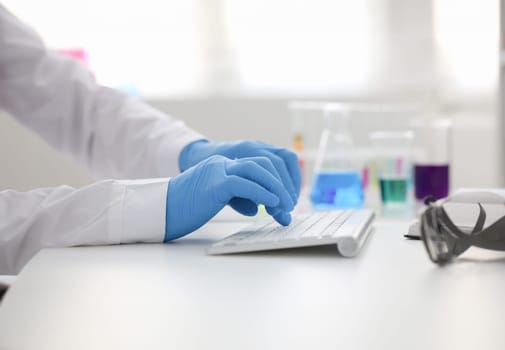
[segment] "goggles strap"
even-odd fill
[[[442,224],[446,226],[450,231],[452,233],[462,239],[466,239],[470,236],[461,231],[453,222],[447,214],[443,207],[439,207],[438,214],[440,218]],[[484,226],[486,218],[486,214],[485,211],[480,203],[478,203],[479,207],[479,213],[477,221],[470,234],[472,236],[481,232]]]
[[[478,247],[487,249],[505,251],[505,217],[502,217],[494,223],[484,230],[477,234],[472,237],[472,243]]]
[[[479,202],[479,215],[476,223],[470,235],[463,233],[453,222],[442,207],[439,212],[441,223],[447,227],[450,231],[450,233],[455,235],[461,240],[456,245],[453,252],[458,255],[467,249],[471,245],[486,249],[505,251],[505,217],[503,217],[485,229],[483,229],[485,223],[486,217],[485,211]]]
[[[486,218],[486,214],[485,211],[482,206],[481,203],[478,203],[479,209],[479,215],[476,223],[472,231],[471,230],[471,235],[473,235],[481,231],[484,227],[485,222]]]

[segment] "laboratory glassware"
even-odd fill
[[[364,194],[359,165],[356,158],[356,152],[353,137],[349,127],[349,121],[352,111],[352,106],[338,103],[329,103],[324,106],[324,126],[321,136],[315,165],[314,176],[310,197],[313,205],[319,208],[358,208],[363,206]]]
[[[408,194],[411,181],[412,168],[411,155],[411,145],[415,134],[411,131],[376,131],[369,134],[369,139],[373,154],[373,161],[375,165],[379,184],[381,198],[382,204],[405,204],[408,200]]]
[[[448,196],[450,188],[450,168],[452,133],[452,124],[450,120],[444,119],[436,119],[434,120],[425,120],[418,123],[416,127],[416,158],[414,164],[414,168],[415,196],[418,200],[422,200],[428,196],[432,196],[437,199],[443,198]]]

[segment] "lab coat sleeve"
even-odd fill
[[[4,109],[21,123],[38,134],[52,146],[84,164],[97,178],[149,178],[175,176],[178,172],[178,156],[185,145],[204,137],[183,124],[158,111],[137,99],[97,84],[92,75],[81,63],[47,49],[33,30],[19,21],[0,4],[0,108]]]
[[[4,191],[0,193],[0,274],[17,274],[27,261],[41,248],[86,245],[113,244],[141,242],[163,242],[165,228],[165,208],[168,180],[159,178],[146,180],[106,180],[78,189],[66,186],[39,189],[28,192]]]

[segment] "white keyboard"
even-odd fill
[[[340,255],[347,257],[352,257],[357,255],[372,230],[371,224],[374,218],[373,210],[366,209],[359,209],[357,210],[339,210],[318,212],[295,216],[289,226],[285,227],[273,221],[255,223],[215,243],[207,249],[207,254],[212,255],[268,250],[291,248],[332,244],[336,244]]]

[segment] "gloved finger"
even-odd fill
[[[252,181],[260,185],[271,192],[279,196],[281,209],[288,212],[292,211],[294,207],[294,203],[289,193],[286,189],[282,182],[277,179],[273,174],[252,160],[247,159],[243,159],[239,161],[234,161],[227,163],[226,171],[228,175],[235,175]]]
[[[270,207],[266,208],[268,214],[269,214],[280,224],[284,226],[288,226],[291,221],[291,215],[288,213],[279,209],[279,207],[274,208]]]
[[[292,217],[291,216],[289,213],[281,211],[280,213],[274,216],[274,219],[280,224],[284,226],[288,226],[291,222]]]
[[[274,217],[280,213],[283,210],[278,207],[266,207],[266,209],[267,213],[273,217]]]
[[[260,156],[256,157],[249,157],[235,160],[238,162],[246,162],[251,160],[255,162],[267,170],[279,180],[279,182],[283,182],[279,174],[271,161],[268,157]],[[281,209],[277,207],[277,209],[267,207],[267,209],[270,208],[271,211],[275,211],[272,213],[268,213],[273,216],[277,214],[281,211]]]
[[[281,182],[282,182],[281,176],[280,175],[270,159],[267,157],[262,156],[258,156],[256,157],[248,157],[235,160],[238,162],[244,162],[253,161],[268,171],[273,175]]]
[[[297,155],[293,152],[289,150],[285,149],[279,149],[274,152],[284,160],[286,166],[294,185],[297,197],[299,196],[301,188],[302,177],[299,160]]]
[[[269,158],[278,172],[281,178],[282,182],[288,191],[294,204],[297,204],[298,197],[293,181],[288,171],[286,164],[282,158],[271,151],[263,150],[260,154]]]
[[[222,203],[228,203],[232,198],[237,197],[248,199],[254,202],[256,205],[263,204],[267,206],[275,207],[279,205],[280,201],[278,196],[255,182],[235,175],[225,177],[225,178],[217,189],[218,200]]]
[[[262,153],[263,155],[265,150],[273,153],[280,157],[284,162],[290,177],[293,183],[296,196],[297,197],[293,199],[296,201],[299,196],[301,188],[302,176],[298,156],[293,152],[287,149],[273,146],[260,141],[255,141],[255,147],[263,148]],[[272,160],[267,156],[262,157],[249,157],[256,159],[259,164],[268,169],[272,172],[271,167],[262,159],[268,159],[273,166]],[[279,174],[279,178],[282,182],[282,179]]]
[[[253,216],[257,214],[258,210],[258,207],[252,200],[236,197],[231,199],[228,203],[233,209],[242,214],[248,216]]]

